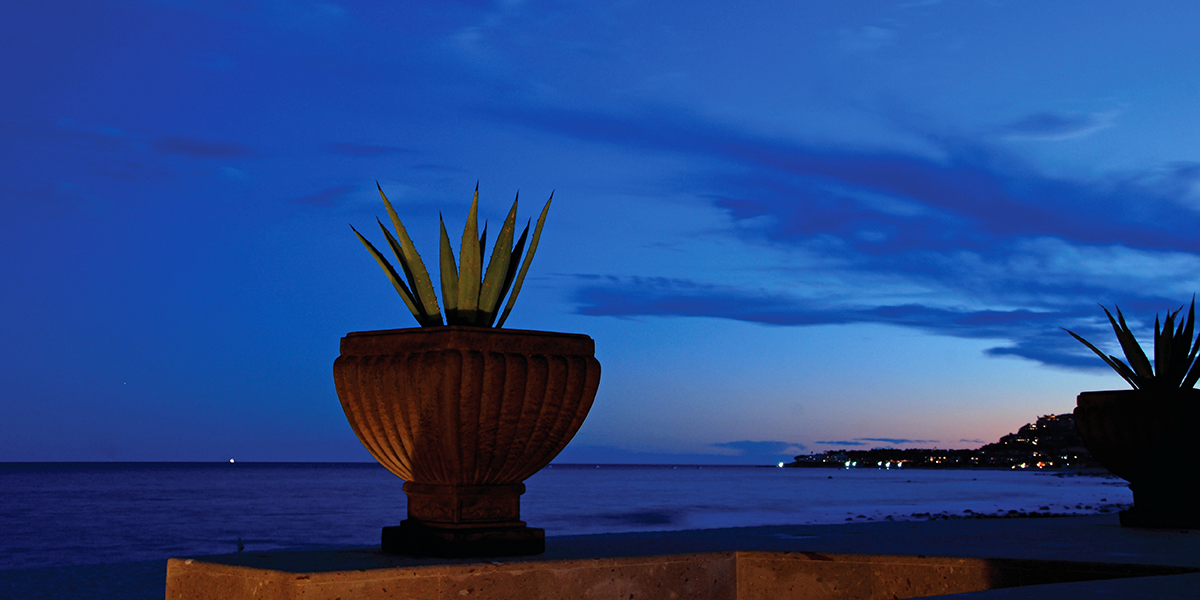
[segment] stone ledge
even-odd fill
[[[569,598],[751,600],[787,598],[818,600],[913,598],[1020,586],[1199,572],[1196,568],[1055,561],[750,551],[713,552],[692,554],[577,559],[462,561],[445,564],[380,567],[378,551],[344,550],[313,553],[296,552],[289,557],[257,556],[300,565],[313,560],[349,566],[358,561],[364,568],[329,571],[295,571],[234,564],[226,557],[220,562],[199,559],[172,559],[168,562],[166,593],[167,600],[285,600],[298,599],[313,600],[407,598],[468,598],[482,600],[518,599],[529,600]]]
[[[619,600],[669,598],[899,598],[964,591],[970,598],[1061,600],[1104,598],[1155,599],[1200,598],[1200,531],[1121,528],[1115,514],[1039,519],[982,519],[771,526],[548,537],[544,555],[485,559],[416,558],[382,553],[379,548],[254,552],[169,561],[167,599],[238,598],[276,599],[305,597],[328,600],[358,598],[611,598]]]

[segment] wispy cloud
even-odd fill
[[[947,0],[914,0],[909,2],[905,2],[897,5],[897,8],[910,8],[930,6],[940,4]]]
[[[435,173],[460,173],[465,171],[461,168],[443,164],[425,163],[411,165],[409,168],[416,171],[421,171]]]
[[[86,139],[115,147],[128,147],[143,142],[147,137],[109,124],[91,123],[85,123],[69,118],[64,118],[57,120],[55,133],[63,134],[73,137]]]
[[[391,155],[411,152],[410,150],[402,148],[384,145],[378,145],[351,143],[331,143],[326,145],[326,149],[335,154],[358,157],[381,156]]]
[[[241,3],[201,2],[191,2],[184,0],[158,0],[181,9],[190,10],[223,21],[245,23],[254,25],[295,30],[317,30],[337,25],[345,21],[350,13],[343,4],[316,0],[271,0],[267,2]]]
[[[253,153],[248,146],[239,143],[203,140],[181,136],[162,136],[154,139],[151,143],[152,147],[159,153],[185,156],[196,158],[240,158],[252,156]]]
[[[819,441],[814,443],[827,446],[846,447],[855,447],[870,446],[877,447],[881,444],[892,446],[911,445],[916,445],[928,447],[941,443],[939,440],[911,439],[903,438],[872,438],[865,437],[861,438],[854,438],[853,440]]]
[[[358,188],[354,185],[341,185],[319,191],[312,195],[291,199],[292,202],[323,207],[327,207],[336,206],[346,196]]]
[[[940,442],[937,440],[911,439],[899,438],[856,438],[866,442],[871,442],[884,443],[894,445],[929,444],[936,444]]]
[[[854,53],[862,53],[871,52],[895,43],[896,37],[896,30],[877,26],[865,26],[855,30],[844,29],[839,32],[841,49]]]
[[[713,448],[724,450],[732,449],[738,452],[704,453],[693,452],[683,453],[637,451],[609,446],[597,446],[572,443],[554,460],[555,464],[633,464],[748,465],[774,465],[783,460],[788,460],[804,451],[804,445],[775,441],[743,441],[711,444]]]
[[[715,443],[710,445],[719,448],[736,450],[740,455],[749,456],[772,457],[793,455],[803,451],[807,448],[802,444],[777,441],[756,441],[745,440],[731,442]]]
[[[347,13],[346,7],[338,3],[309,0],[276,0],[274,7],[280,14],[284,14],[297,21],[307,23],[320,23],[343,18]]]
[[[237,63],[228,55],[221,53],[196,53],[184,63],[187,66],[213,71],[222,72],[229,71],[236,67]]]
[[[1035,140],[1058,141],[1082,137],[1111,127],[1119,113],[1115,111],[1110,112],[1076,113],[1042,112],[1031,114],[1001,128],[1001,134],[1009,140]]]

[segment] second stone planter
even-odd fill
[[[1134,506],[1119,515],[1122,526],[1143,527],[1200,528],[1200,438],[1195,430],[1200,423],[1200,390],[1180,389],[1169,391],[1128,390],[1085,392],[1079,394],[1074,412],[1075,422],[1083,441],[1095,459],[1115,475],[1129,481],[1134,498]]]

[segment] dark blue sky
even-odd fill
[[[366,231],[383,211],[374,183],[381,183],[427,258],[436,252],[438,211],[459,228],[477,181],[484,215],[498,223],[519,189],[523,219],[556,193],[536,260],[508,327],[589,333],[605,372],[593,413],[563,457],[565,461],[766,462],[843,445],[974,447],[1045,414],[1071,411],[1077,391],[1124,386],[1060,326],[1112,348],[1098,304],[1119,304],[1141,332],[1200,288],[1200,56],[1193,31],[1200,8],[1187,3],[960,0],[675,5],[531,1],[406,3],[137,1],[113,4],[51,1],[0,5],[0,74],[8,85],[0,100],[0,307],[4,312],[0,460],[369,460],[342,417],[330,374],[341,335],[416,324],[346,224]]]

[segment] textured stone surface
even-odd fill
[[[1060,561],[1035,561],[1031,560],[828,554],[812,552],[789,553],[769,552],[739,552],[738,557],[738,600],[763,600],[783,598],[802,600],[880,599],[913,598],[1054,583],[1073,582],[1157,574],[1156,570],[1136,566]]]
[[[451,564],[299,573],[254,567],[172,559],[168,566],[167,600],[242,599],[281,600],[296,599],[471,598],[479,600],[519,599],[524,600],[562,599],[663,600],[683,598],[706,600],[886,600],[971,592],[1019,586],[1162,574],[1164,569],[1155,567],[1031,560],[829,554],[813,552],[716,552],[699,554],[511,562],[486,561]]]
[[[415,598],[453,597],[470,585],[453,590],[427,578],[438,567],[468,579],[482,569],[506,567],[518,571],[543,569],[582,578],[588,570],[558,571],[556,565],[597,565],[594,598],[603,590],[626,593],[620,599],[652,597],[642,590],[679,590],[669,581],[642,583],[598,577],[618,564],[651,564],[694,556],[712,558],[706,572],[713,574],[721,557],[733,557],[734,594],[741,598],[773,594],[778,599],[812,597],[816,593],[872,594],[887,598],[988,586],[968,597],[1052,600],[1107,598],[1146,600],[1200,598],[1200,537],[1196,531],[1121,528],[1116,515],[1031,519],[973,519],[828,525],[796,525],[548,537],[546,554],[536,557],[457,559],[403,556],[381,553],[378,548],[257,552],[204,557],[188,565],[173,559],[168,576],[173,597],[193,598],[220,597],[229,586],[217,579],[218,567],[234,567],[258,589],[270,588],[272,577],[296,586],[312,579],[334,585],[323,575],[334,573],[356,574],[360,592],[371,578],[391,577],[409,587]],[[556,578],[533,579],[512,598],[557,598]],[[667,579],[669,570],[623,571],[627,573],[660,573]],[[380,595],[400,588],[379,583]],[[683,574],[683,585],[692,585],[691,574]]]
[[[335,361],[334,374],[339,398],[354,431],[378,462],[409,483],[442,485],[510,485],[520,483],[549,463],[577,432],[592,404],[599,383],[600,367],[594,356],[594,342],[585,335],[456,327],[440,327],[351,334],[342,339],[341,356]]]
[[[808,552],[804,553],[738,553],[738,600],[767,600],[781,598],[810,600],[906,598],[992,589],[988,561],[980,559],[839,555]]]
[[[548,464],[575,435],[590,409],[599,384],[600,366],[594,357],[594,342],[586,335],[464,327],[438,327],[355,333],[344,336],[334,370],[337,392],[348,421],[361,442],[381,464],[406,481],[404,489],[409,498],[407,526],[385,535],[385,549],[445,556],[478,556],[484,554],[526,554],[537,551],[532,544],[542,539],[541,530],[527,528],[520,518],[520,496],[524,491],[523,481]],[[463,531],[474,527],[478,535]]]
[[[303,598],[309,600],[409,598],[467,598],[479,600],[519,599],[534,600],[554,598],[644,600],[692,599],[733,600],[736,596],[736,561],[733,553],[697,555],[504,563],[484,562],[471,564],[312,573],[295,573],[172,559],[168,566],[167,599],[172,600],[228,599],[286,600]]]

